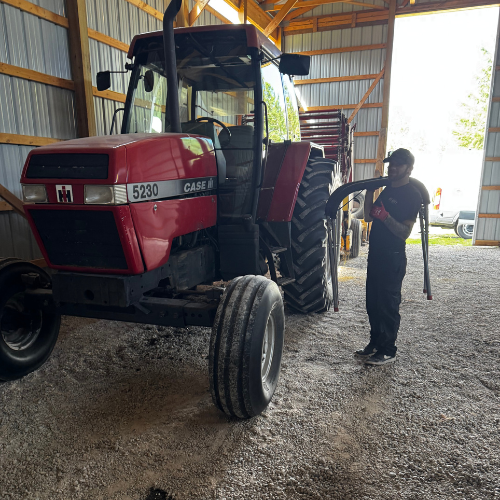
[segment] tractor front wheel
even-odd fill
[[[214,404],[228,416],[246,419],[258,415],[268,406],[278,383],[282,357],[285,319],[283,304],[279,288],[274,282],[261,276],[249,276],[234,279],[225,291],[218,308],[212,331],[209,360],[209,370],[210,388]]]
[[[309,159],[300,187],[293,214],[291,231],[292,243],[292,252],[295,278],[295,282],[283,287],[286,303],[299,312],[306,313],[327,311],[331,306],[333,299],[331,272],[328,245],[328,226],[325,214],[325,206],[330,196],[341,184],[341,176],[337,162],[324,158]],[[337,216],[338,243],[340,241],[341,221],[342,212],[338,211]],[[340,258],[340,245],[337,245],[337,257]]]
[[[50,284],[50,276],[42,269],[30,263],[15,259],[0,260],[0,380],[6,381],[18,379],[34,371],[47,361],[57,340],[60,326],[60,315],[50,309],[26,302],[25,294],[27,287],[23,280],[21,275],[37,276],[42,287]]]

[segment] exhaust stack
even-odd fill
[[[177,77],[175,44],[174,35],[173,22],[182,5],[182,0],[172,0],[165,11],[163,22],[163,35],[165,62],[165,66],[167,81],[167,95],[170,123],[170,132],[182,133],[180,120]]]

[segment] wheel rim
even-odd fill
[[[10,349],[18,351],[27,349],[34,344],[40,334],[42,323],[42,314],[40,310],[28,310],[24,304],[24,293],[21,292],[11,297],[7,302],[0,317],[0,330],[3,340]]]
[[[473,235],[473,231],[474,227],[473,225],[467,224],[468,225],[463,225],[462,230],[463,228],[463,231],[466,235],[471,236]]]
[[[270,315],[267,322],[266,329],[264,335],[262,347],[261,366],[261,372],[262,382],[264,383],[267,381],[270,371],[272,363],[274,351],[275,339],[275,323],[272,315]]]

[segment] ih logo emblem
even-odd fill
[[[63,203],[73,203],[73,199],[72,186],[68,185],[56,185],[57,196],[58,198],[58,202]]]

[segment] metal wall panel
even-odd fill
[[[63,139],[71,139],[76,137],[74,93],[68,90],[1,74],[0,79],[0,132],[5,133]],[[0,62],[36,71],[68,80],[72,80],[69,54],[67,30],[52,23],[6,4],[0,2]],[[12,212],[0,212],[0,256],[14,256],[30,260],[42,257],[27,223],[21,216]],[[0,144],[0,183],[17,196],[21,198],[20,175],[27,155],[32,148],[8,144]],[[32,2],[59,15],[65,15],[65,0],[36,0]]]
[[[22,259],[31,260],[43,257],[42,256],[27,222],[24,218],[12,212],[0,212],[0,257],[10,257],[14,256]],[[32,148],[23,146],[0,144],[0,184],[6,187],[17,196],[21,198],[21,187],[19,181],[25,159],[29,152]]]
[[[387,39],[387,25],[378,25],[295,35],[285,36],[285,52],[296,52],[342,48],[385,43]],[[380,72],[385,64],[386,50],[382,49],[315,55],[311,59],[310,75],[296,79],[309,79],[376,74]],[[373,82],[373,80],[365,80],[309,84],[297,86],[302,102],[308,107],[356,104],[361,100]],[[375,132],[380,131],[382,108],[362,108],[357,114],[352,123],[356,125],[356,132]],[[378,136],[368,137],[355,137],[354,159],[376,159]],[[375,169],[375,163],[354,163],[354,181],[373,177]],[[383,78],[369,96],[365,103],[381,103],[383,99]],[[344,4],[332,4],[320,8],[336,9],[336,12],[344,12],[352,10],[355,6]],[[353,109],[344,109],[344,114],[349,117]]]
[[[479,240],[500,243],[500,132],[489,131],[489,129],[497,129],[500,125],[500,103],[492,100],[500,97],[500,21],[497,36],[495,59],[496,63],[493,75],[486,131],[484,158],[481,179],[481,188],[476,215],[474,238],[474,243]],[[488,218],[478,217],[479,213],[492,216]],[[494,187],[494,189],[483,189],[486,187]]]

